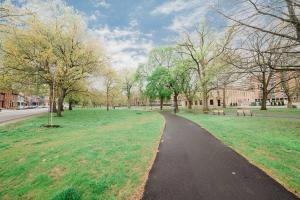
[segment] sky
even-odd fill
[[[160,46],[173,44],[180,32],[193,30],[197,24],[204,20],[212,27],[217,30],[222,31],[226,25],[226,21],[218,14],[216,13],[215,8],[219,6],[223,6],[225,0],[49,0],[48,3],[61,4],[74,9],[83,16],[88,28],[88,32],[101,43],[107,55],[110,57],[112,66],[117,69],[128,68],[135,68],[141,63],[145,63],[147,59],[147,55],[151,49]],[[41,6],[45,4],[46,0],[16,0],[15,3],[27,4],[33,9],[42,9]],[[39,12],[42,14],[46,12]]]

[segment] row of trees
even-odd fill
[[[55,8],[54,14],[53,18],[43,18],[36,13],[18,8],[7,3],[0,6],[0,55],[1,59],[0,68],[0,91],[14,91],[37,95],[49,96],[50,104],[50,112],[56,112],[58,116],[62,116],[64,102],[67,102],[71,111],[74,104],[81,104],[83,107],[88,106],[106,106],[107,110],[118,105],[127,105],[130,109],[132,97],[135,93],[133,90],[136,82],[133,69],[128,68],[118,71],[111,66],[109,58],[104,53],[105,49],[102,49],[98,41],[91,40],[86,34],[87,32],[85,23],[81,16],[73,10],[62,5]]]
[[[106,105],[107,111],[111,106],[128,104],[129,109],[132,103],[132,97],[137,95],[139,99],[143,103],[159,99],[161,109],[165,101],[172,98],[174,102],[175,112],[178,112],[178,96],[184,96],[191,108],[193,100],[200,97],[204,112],[208,112],[208,101],[211,90],[223,90],[223,107],[225,104],[227,87],[237,81],[242,82],[250,79],[259,85],[262,95],[261,109],[266,109],[267,99],[271,92],[280,87],[286,95],[288,100],[288,107],[291,107],[293,99],[299,93],[299,44],[299,4],[294,0],[280,0],[276,3],[268,1],[254,1],[248,0],[233,7],[235,12],[230,15],[219,9],[219,13],[226,17],[232,24],[222,34],[203,23],[194,30],[184,32],[174,45],[155,48],[150,52],[147,63],[140,65],[135,72],[129,68],[119,72],[112,68],[98,43],[87,38],[85,25],[80,15],[71,10],[59,8],[54,18],[45,20],[31,12],[19,10],[10,6],[0,8],[0,38],[1,42],[0,51],[1,60],[0,67],[0,90],[11,90],[26,91],[37,94],[46,94],[50,95],[51,112],[57,112],[58,117],[62,115],[64,101],[68,102],[71,110],[73,105],[79,102],[83,105],[91,104],[95,106]],[[101,83],[100,89],[93,89],[94,80]],[[250,12],[244,13],[245,8]]]
[[[279,92],[283,92],[286,96],[288,103],[287,107],[291,109],[293,99],[300,94],[299,41],[299,14],[300,8],[298,2],[291,0],[283,0],[275,3],[268,1],[254,1],[248,0],[240,4],[238,4],[233,15],[228,15],[219,10],[220,13],[234,23],[222,34],[218,34],[207,25],[202,24],[195,30],[191,32],[185,32],[181,38],[172,47],[164,47],[153,50],[149,56],[148,63],[140,67],[137,72],[144,85],[144,93],[148,96],[150,100],[159,99],[162,108],[163,100],[173,97],[175,107],[175,111],[178,111],[177,95],[182,94],[189,103],[189,107],[191,107],[191,103],[195,98],[196,94],[200,94],[204,112],[208,112],[208,100],[210,91],[218,89],[223,91],[223,106],[226,106],[226,89],[228,85],[247,81],[250,90],[257,86],[261,91],[261,110],[267,110],[267,99],[270,98],[270,94],[279,88]],[[249,13],[244,13],[245,9],[249,9]]]
[[[267,110],[267,100],[272,92],[278,89],[286,95],[288,102],[287,108],[291,108],[293,99],[300,94],[299,41],[299,20],[300,7],[296,0],[279,0],[274,2],[261,0],[255,1],[248,0],[235,4],[229,12],[218,10],[220,14],[227,18],[230,25],[222,34],[203,23],[194,30],[184,32],[174,45],[160,47],[152,50],[149,55],[147,63],[140,65],[136,71],[134,80],[131,73],[130,81],[125,77],[121,83],[123,92],[126,96],[129,108],[132,90],[138,93],[141,100],[145,102],[159,99],[161,110],[165,100],[173,99],[175,112],[178,112],[178,97],[183,96],[188,102],[189,109],[191,108],[193,100],[201,98],[204,113],[208,111],[208,99],[212,90],[222,90],[223,96],[223,106],[226,107],[226,88],[232,84],[239,85],[244,82],[249,85],[245,89],[259,88],[261,92],[261,110]]]

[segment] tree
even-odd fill
[[[127,105],[130,110],[131,107],[131,101],[132,93],[132,89],[135,83],[135,74],[131,73],[129,69],[125,69],[122,73],[123,78],[122,83],[122,90],[124,91],[127,98]]]
[[[164,109],[163,108],[163,104],[164,100],[169,99],[172,93],[169,86],[170,80],[171,78],[168,69],[167,69],[163,67],[156,67],[149,77],[147,79],[148,82],[146,88],[146,93],[150,100],[155,100],[153,99],[159,98],[160,102],[160,110]]]
[[[199,90],[199,81],[196,73],[193,72],[195,71],[191,69],[190,65],[195,64],[189,59],[187,59],[183,57],[181,57],[177,62],[175,70],[176,70],[178,75],[179,75],[177,80],[180,88],[180,90],[184,95],[188,102],[188,108],[191,109],[192,107],[192,103],[196,95],[196,94]]]
[[[63,105],[64,99],[69,92],[74,92],[74,85],[98,72],[101,68],[104,60],[104,56],[101,51],[100,48],[87,41],[84,37],[84,31],[80,28],[80,17],[73,13],[63,14],[53,21],[49,20],[47,24],[42,22],[37,16],[30,17],[24,27],[10,27],[10,32],[4,39],[2,50],[4,59],[3,63],[5,69],[11,74],[18,75],[19,80],[30,80],[34,84],[47,84],[49,88],[50,104],[50,112],[56,111],[56,98],[58,104],[57,115],[62,117]]]
[[[283,64],[283,54],[279,54],[275,52],[278,46],[281,46],[281,42],[280,38],[272,37],[265,33],[256,31],[250,35],[239,50],[239,56],[235,58],[237,64],[236,67],[240,69],[244,70],[244,73],[249,73],[254,80],[260,83],[260,87],[262,95],[261,104],[261,110],[267,110],[267,103],[268,95],[277,87],[282,83],[283,79],[280,79],[280,74],[274,69],[280,67],[285,64]]]
[[[178,56],[175,48],[170,46],[165,46],[167,47],[161,47],[153,49],[150,53],[148,61],[148,66],[150,66],[150,69],[154,69],[158,67],[162,67],[166,68],[169,72],[170,77],[169,80],[170,82],[167,84],[170,90],[172,91],[173,95],[174,107],[174,111],[175,113],[179,111],[178,102],[178,97],[181,92],[182,87],[181,86],[181,76],[180,71],[175,69],[176,63],[178,62],[176,57]]]
[[[53,32],[49,31],[48,27],[35,18],[31,18],[27,23],[26,28],[12,27],[9,28],[10,34],[6,34],[1,49],[3,56],[3,66],[7,74],[13,74],[17,79],[14,80],[17,81],[27,80],[32,84],[47,84],[49,88],[50,94],[50,105],[52,105],[50,109],[51,113],[55,107],[55,103],[51,103],[55,98],[55,94],[56,60],[55,56],[52,50],[53,46],[54,36]]]
[[[118,83],[117,76],[116,72],[112,69],[111,68],[107,68],[105,72],[103,74],[105,90],[106,102],[106,108],[108,112],[109,110],[110,105],[113,106],[113,98],[119,93],[115,92],[118,91]]]
[[[58,104],[57,115],[62,117],[63,103],[65,98],[70,92],[74,92],[74,85],[80,81],[91,76],[100,72],[103,63],[104,57],[97,51],[97,47],[82,40],[82,36],[83,32],[76,24],[76,18],[70,17],[56,25],[56,35],[53,47],[53,52],[57,59],[57,79],[56,79],[58,91]]]
[[[198,75],[200,83],[200,90],[202,98],[203,106],[203,110],[205,113],[208,112],[208,102],[209,92],[215,89],[213,82],[215,80],[216,72],[218,71],[216,68],[216,63],[217,59],[223,55],[227,46],[229,45],[233,31],[232,29],[228,30],[223,38],[217,38],[213,31],[211,30],[204,24],[197,28],[194,34],[186,33],[185,37],[183,38],[183,42],[178,44],[179,50],[180,53],[185,55],[193,61],[195,65],[190,65],[191,69],[193,69]]]

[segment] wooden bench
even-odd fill
[[[213,115],[225,115],[225,114],[224,110],[218,109],[212,111],[213,113]]]
[[[250,116],[253,116],[253,112],[249,109],[238,109],[237,112],[237,116],[248,116],[246,115]]]

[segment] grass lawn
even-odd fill
[[[261,168],[271,176],[290,190],[300,196],[300,120],[291,118],[270,117],[248,117],[226,116],[221,116],[189,113],[189,112],[184,111],[179,114],[199,124],[210,132],[224,143],[231,147],[248,159],[252,163]],[[280,111],[272,111],[278,113]],[[281,111],[286,113],[288,111]]]
[[[141,190],[153,158],[156,153],[164,122],[162,116],[154,112],[149,112],[121,110],[113,110],[108,112],[104,110],[75,110],[70,112],[66,111],[64,118],[55,118],[55,122],[63,127],[49,129],[40,127],[47,122],[47,115],[0,127],[0,199],[63,199],[66,195],[80,196],[84,199],[133,199]]]

